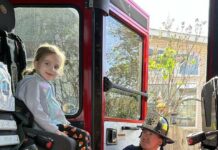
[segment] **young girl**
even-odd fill
[[[66,135],[73,138],[77,141],[77,150],[90,150],[90,137],[89,133],[81,129],[71,126],[65,117],[64,113],[61,109],[60,105],[56,99],[55,95],[55,91],[52,83],[50,82],[60,75],[63,74],[63,70],[65,61],[65,57],[63,53],[59,49],[59,48],[54,45],[46,44],[42,44],[38,49],[35,56],[33,63],[34,68],[30,71],[25,71],[26,76],[18,83],[16,93],[16,97],[24,101],[24,102],[32,113],[34,117],[35,123],[35,128],[39,127],[47,131],[61,135]]]

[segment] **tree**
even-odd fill
[[[181,112],[179,108],[182,108],[187,103],[195,105],[195,100],[199,100],[197,96],[192,94],[197,91],[186,90],[188,89],[184,87],[187,87],[195,83],[202,83],[205,79],[205,75],[203,78],[201,75],[199,70],[199,66],[204,65],[204,60],[199,56],[207,56],[202,54],[206,52],[202,50],[204,49],[206,45],[203,40],[201,34],[203,28],[206,23],[205,21],[201,21],[198,19],[195,20],[194,26],[190,25],[186,25],[185,22],[182,22],[180,27],[177,28],[177,32],[173,32],[172,30],[175,20],[168,18],[163,24],[163,29],[158,30],[160,31],[158,35],[150,35],[150,44],[149,67],[149,101],[153,108],[160,110],[165,116],[169,116],[173,114]],[[187,99],[192,100],[194,101],[187,101]],[[193,75],[200,75],[199,77]],[[187,113],[184,110],[183,113]]]
[[[141,90],[141,61],[142,53],[141,55],[142,45],[142,40],[140,36],[122,24],[111,17],[107,17],[106,22],[106,54],[105,58],[104,63],[106,70],[105,76],[109,78],[113,83],[120,85],[126,88],[137,90]],[[106,116],[112,117],[123,118],[139,119],[140,109],[140,99],[137,97],[128,96],[123,93],[118,93],[113,90],[111,90],[105,93],[106,97]]]

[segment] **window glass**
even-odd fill
[[[120,86],[130,89],[141,91],[142,59],[142,38],[135,32],[131,30],[118,21],[111,17],[106,17],[106,35],[105,39],[106,51],[104,54],[104,69],[105,73],[104,76],[108,77],[111,81],[113,83]],[[139,119],[140,115],[140,102],[141,96],[132,96],[127,92],[122,91],[120,90],[112,89],[106,92],[105,91],[106,101],[106,116],[111,117],[122,118],[135,119]]]
[[[148,107],[148,111],[152,111],[155,110],[159,111],[159,113],[164,115],[169,118],[170,123],[175,124],[179,126],[185,126],[189,127],[191,126],[195,126],[196,118],[196,103],[198,102],[197,97],[196,99],[197,93],[196,84],[191,84],[187,83],[186,85],[182,86],[178,86],[178,84],[168,85],[170,84],[149,84],[149,94]],[[169,88],[172,92],[171,93],[167,91],[169,91]],[[172,117],[174,114],[174,118]],[[170,94],[172,95],[167,95]]]
[[[179,112],[177,117],[176,115],[176,124],[180,126],[187,126],[187,127],[191,126],[195,126],[196,118],[196,99],[195,101],[196,93],[197,93],[196,88],[188,88],[188,85],[187,88],[182,88],[180,89],[180,93],[183,93],[182,101],[183,101],[179,107],[178,106]]]
[[[183,58],[186,58],[187,61],[185,61],[181,62],[179,69],[179,74],[182,75],[198,75],[199,73],[199,59],[198,55],[184,55]]]
[[[199,75],[199,55],[195,53],[183,51],[184,52],[179,52],[174,56],[173,60],[176,61],[176,62],[174,70],[175,71],[174,74],[176,76],[193,75]],[[166,49],[155,49],[151,47],[149,49],[149,56],[150,60],[157,61],[155,62],[159,63],[162,61],[161,56],[163,56],[166,51]],[[152,72],[156,73],[155,74],[159,72],[159,76],[161,72],[160,71],[164,68],[158,68],[158,66],[156,66],[156,69],[153,68],[148,71]],[[170,58],[169,56],[168,60]]]
[[[79,109],[79,15],[76,9],[70,8],[38,8],[30,8],[15,8],[16,22],[15,33],[20,36],[24,43],[27,51],[27,62],[29,67],[31,66],[35,51],[40,44],[46,43],[53,44],[57,45],[60,49],[64,51],[67,59],[65,68],[64,75],[54,82],[55,87],[56,91],[56,95],[58,99],[62,105],[66,114],[72,115],[77,113]]]

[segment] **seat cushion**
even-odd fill
[[[24,130],[25,132],[32,133],[36,135],[43,135],[43,136],[52,138],[54,140],[52,148],[52,150],[76,150],[76,141],[73,139],[68,137],[62,136],[52,133],[38,130],[30,128],[24,128]],[[39,150],[46,150],[45,148],[39,147],[38,146]]]

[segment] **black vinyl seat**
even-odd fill
[[[41,131],[30,128],[24,128],[24,131],[28,133],[32,133],[36,135],[41,135],[46,137],[50,137],[52,138],[54,142],[53,143],[52,150],[76,150],[76,141],[68,137],[62,136],[57,135],[57,134]],[[41,150],[46,150],[45,148],[38,146],[38,149]]]

